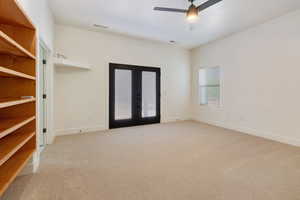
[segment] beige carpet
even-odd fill
[[[300,148],[291,146],[236,132],[194,122],[180,122],[175,123],[128,128],[96,133],[71,136],[58,137],[53,145],[49,146],[43,154],[40,170],[37,174],[19,177],[4,196],[3,200],[300,200]]]

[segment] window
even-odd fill
[[[212,67],[208,68],[203,68],[199,70],[199,96],[200,104],[203,105],[211,105],[209,104],[215,105],[219,105],[220,103],[220,67]]]

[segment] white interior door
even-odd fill
[[[40,93],[39,99],[41,99],[39,106],[40,113],[39,114],[39,119],[40,117],[39,124],[40,129],[39,132],[39,145],[41,150],[43,150],[47,143],[46,137],[47,131],[47,98],[46,87],[47,89],[46,80],[46,76],[47,56],[47,50],[41,45],[39,49],[40,49],[39,54],[40,57],[39,62],[39,87],[39,95]]]

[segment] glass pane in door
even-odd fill
[[[116,69],[115,72],[115,120],[119,120],[130,119],[132,118],[132,71],[130,70]]]
[[[151,72],[143,71],[142,74],[142,116],[143,118],[148,117],[155,117],[157,113],[156,112],[156,72]]]

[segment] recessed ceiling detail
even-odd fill
[[[120,0],[109,1],[105,0],[49,0],[53,12],[57,23],[90,29],[95,24],[108,26],[110,31],[148,39],[162,41],[168,43],[171,38],[176,41],[177,45],[181,45],[187,48],[192,48],[223,37],[280,16],[300,8],[300,0],[224,0],[200,12],[197,20],[193,23],[187,23],[186,16],[180,14],[169,12],[158,12],[153,10],[155,6],[177,8],[187,8],[191,5],[189,1],[185,0],[132,0],[128,1]],[[208,0],[196,0],[192,3],[199,6]],[[66,10],[72,10],[72,12],[66,12]]]

